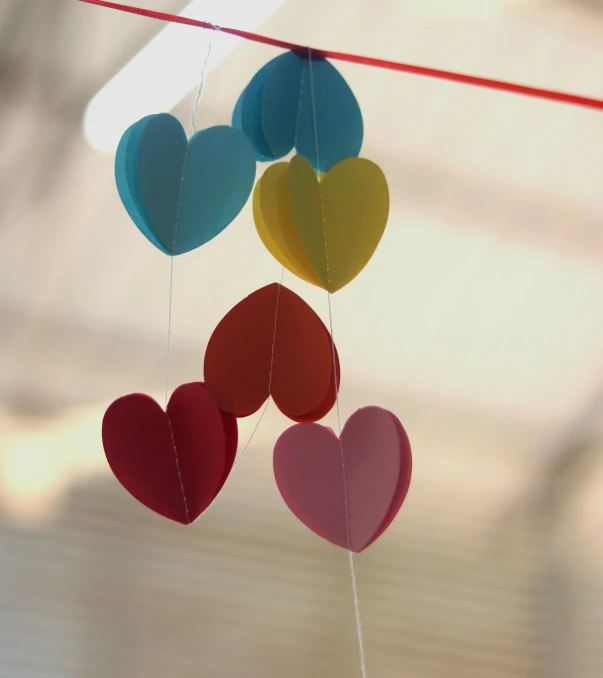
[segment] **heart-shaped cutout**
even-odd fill
[[[111,469],[124,488],[145,506],[159,514],[183,524],[192,523],[210,504],[221,489],[229,474],[235,459],[238,437],[236,417],[219,410],[215,401],[203,383],[196,382],[182,385],[173,392],[165,411],[152,397],[142,394],[132,394],[119,398],[110,405],[103,418],[102,435],[104,450]]]
[[[363,121],[358,102],[346,81],[331,63],[319,56],[287,52],[270,61],[257,72],[238,100],[233,115],[232,124],[245,132],[255,149],[259,161],[272,161],[286,155],[294,148],[308,159],[317,170],[325,172],[343,159],[358,156],[363,138]]]
[[[253,215],[257,231],[265,246],[278,262],[300,278],[317,286],[324,288],[306,255],[299,237],[291,208],[289,189],[289,163],[275,163],[266,170],[256,185],[253,195]]]
[[[310,162],[302,156],[295,156],[290,163],[277,163],[269,168],[258,182],[254,191],[253,210],[256,228],[264,244],[277,260],[297,276],[331,292],[339,290],[356,277],[372,257],[380,241],[386,226],[389,212],[389,193],[386,179],[382,171],[375,163],[363,158],[351,158],[340,162],[318,181]]]
[[[339,385],[340,368],[336,349],[332,346],[330,334],[320,319],[302,299],[284,286],[274,283],[256,291],[237,304],[218,324],[207,345],[204,364],[205,383],[221,409],[238,417],[245,417],[257,411],[270,395],[279,409],[287,416],[296,421],[315,421],[326,415],[335,402],[335,371]]]
[[[188,142],[180,121],[168,114],[159,114],[145,117],[128,129],[122,137],[116,154],[115,175],[119,194],[126,209],[141,232],[164,253],[177,255],[193,250],[215,237],[233,221],[243,208],[251,192],[255,178],[256,166],[253,148],[245,135],[240,130],[227,126],[216,126],[197,132]]]
[[[346,423],[339,439],[332,430],[318,424],[299,423],[285,431],[276,442],[273,461],[276,482],[283,499],[294,515],[312,531],[334,544],[358,553],[370,546],[389,526],[401,507],[409,488],[412,469],[412,455],[407,435],[397,417],[387,410],[377,407],[366,407],[355,412]],[[346,496],[348,518],[346,520]]]

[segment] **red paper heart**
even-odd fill
[[[274,283],[258,290],[237,304],[219,323],[209,340],[205,355],[204,370],[205,383],[221,409],[238,417],[248,416],[258,410],[270,394],[283,414],[296,421],[315,421],[325,416],[334,404],[336,395],[333,371],[333,356],[334,352],[338,386],[340,371],[337,350],[333,351],[330,334],[320,319],[302,299],[284,286]]]
[[[203,383],[194,382],[180,386],[173,392],[165,412],[155,400],[145,394],[132,394],[119,398],[110,405],[103,418],[102,435],[105,453],[111,469],[124,488],[143,504],[161,515],[184,524],[192,523],[209,505],[220,491],[230,472],[235,458],[238,439],[236,417],[220,411],[212,396]]]
[[[376,407],[366,407],[355,412],[348,420],[339,439],[331,430],[318,424],[298,424],[285,431],[278,439],[274,449],[274,473],[279,490],[289,508],[299,520],[318,535],[337,545],[355,552],[361,552],[374,542],[388,527],[400,509],[408,491],[412,468],[412,456],[408,438],[399,420],[390,411]],[[346,496],[349,517],[346,521]]]

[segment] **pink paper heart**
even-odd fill
[[[412,458],[410,444],[405,431],[397,417],[387,410],[377,407],[367,407],[358,410],[347,420],[339,440],[331,429],[315,423],[301,423],[287,429],[276,442],[273,461],[276,482],[284,501],[297,518],[318,535],[337,545],[358,553],[373,543],[389,526],[401,507],[409,488],[412,468]],[[347,497],[348,517],[346,521],[346,493]]]

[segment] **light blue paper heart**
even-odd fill
[[[293,52],[289,52],[280,56],[271,69],[270,77],[266,79],[261,106],[262,124],[267,145],[280,157],[288,154],[295,146],[300,154],[298,130],[301,122],[300,115],[305,112],[304,99],[309,99],[311,115],[311,93],[308,76],[308,59]],[[326,136],[322,134],[323,130],[319,128],[319,142],[328,143]],[[313,70],[316,95],[316,59],[313,58]],[[337,108],[338,104],[334,100],[333,105]]]
[[[262,125],[262,99],[268,75],[278,57],[266,64],[257,72],[240,96],[233,113],[232,123],[233,127],[240,129],[245,133],[251,142],[256,152],[256,159],[261,162],[269,162],[283,156],[278,155],[267,145]]]
[[[123,203],[134,222],[147,239],[165,253],[177,255],[190,251],[208,242],[228,226],[240,212],[249,197],[254,183],[256,167],[253,148],[244,134],[239,130],[226,126],[216,126],[196,133],[188,143],[182,125],[169,113],[145,117],[126,131],[121,140],[116,157],[116,184]]]
[[[121,138],[116,154],[115,165],[115,174],[118,193],[128,213],[136,225],[149,241],[166,254],[170,254],[170,250],[165,247],[151,227],[149,220],[139,195],[136,169],[138,148],[140,136],[147,123],[153,116],[147,116],[130,127]]]
[[[334,66],[322,57],[312,56],[311,62],[308,56],[294,52],[288,52],[267,63],[253,78],[237,102],[233,116],[233,125],[244,131],[255,148],[259,160],[271,160],[281,158],[293,150],[309,159],[315,169],[325,172],[342,159],[359,156],[363,138],[363,124],[360,109],[352,90]]]

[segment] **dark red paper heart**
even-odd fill
[[[376,407],[368,407],[356,411],[348,420],[341,434],[341,442],[331,429],[317,424],[299,424],[291,427],[280,436],[274,448],[274,473],[279,490],[289,508],[299,520],[318,535],[337,545],[359,553],[369,546],[385,531],[397,514],[408,492],[412,468],[412,456],[408,438],[399,420],[389,411]],[[346,497],[348,518],[346,521]]]
[[[208,507],[222,487],[232,467],[236,453],[238,438],[236,417],[220,411],[214,399],[203,383],[196,382],[180,386],[173,392],[165,412],[155,400],[145,394],[131,394],[118,399],[109,406],[103,419],[102,430],[103,445],[108,462],[114,474],[127,491],[148,508],[166,517],[183,524],[190,524]]]
[[[248,416],[258,410],[270,394],[283,414],[296,421],[315,421],[326,415],[335,403],[336,392],[333,371],[333,352],[338,386],[340,379],[340,369],[337,351],[333,351],[330,334],[316,313],[298,296],[284,286],[274,283],[258,290],[237,304],[219,323],[209,340],[205,355],[204,368],[205,383],[221,409],[238,417]]]

